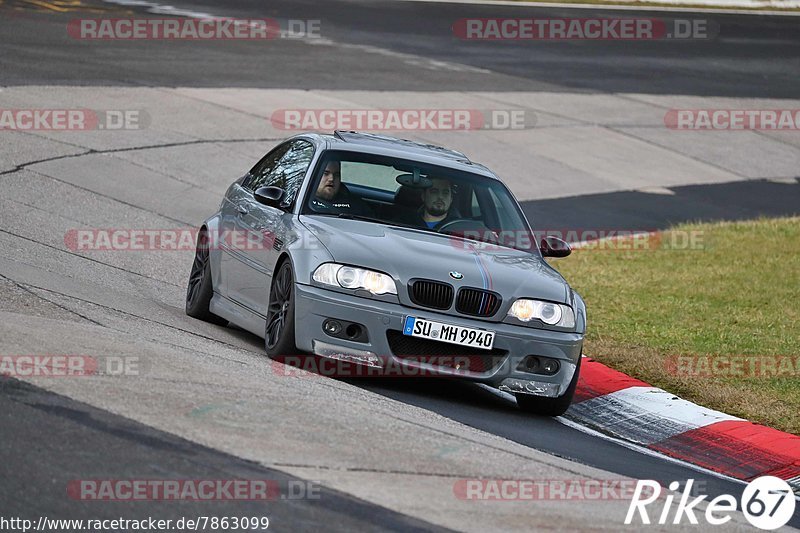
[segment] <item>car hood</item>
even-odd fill
[[[537,254],[470,241],[437,233],[357,220],[329,217],[303,216],[301,221],[321,242],[337,262],[373,269],[387,273],[404,285],[412,278],[423,278],[444,281],[457,287],[464,286],[484,288],[498,292],[506,301],[512,297],[528,297],[569,304],[569,284]],[[452,279],[449,272],[457,272],[464,276],[461,280]]]

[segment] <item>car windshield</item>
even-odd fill
[[[328,151],[317,167],[303,210],[305,214],[350,218],[391,225],[416,228],[528,251],[532,248],[530,229],[516,201],[505,186],[498,180],[473,173],[397,158],[349,152]]]

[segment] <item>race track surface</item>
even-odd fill
[[[250,42],[80,41],[67,35],[67,23],[81,17],[160,17],[156,3],[0,1],[0,109],[134,110],[144,119],[137,130],[0,131],[0,354],[71,354],[136,362],[136,373],[75,378],[10,378],[0,381],[0,509],[2,516],[80,518],[266,515],[276,530],[509,530],[620,530],[629,501],[464,501],[453,489],[460,479],[616,480],[620,479],[697,480],[710,497],[725,493],[740,495],[745,485],[620,445],[552,419],[523,415],[513,402],[475,385],[429,379],[363,380],[290,375],[263,355],[263,340],[235,328],[210,325],[185,317],[182,302],[193,251],[75,251],[64,236],[79,228],[194,228],[215,210],[226,188],[279,140],[295,133],[273,119],[280,109],[434,108],[524,111],[533,123],[519,130],[410,131],[398,135],[455,148],[495,170],[515,193],[536,229],[653,230],[688,220],[721,220],[798,214],[800,207],[800,133],[796,131],[675,131],[665,127],[665,114],[674,109],[799,109],[800,17],[636,12],[640,16],[713,19],[721,30],[715,39],[684,41],[463,42],[450,29],[459,17],[612,17],[611,11],[386,1],[182,1],[170,4],[187,12],[230,17],[321,20],[321,38]],[[69,481],[85,479],[175,479],[273,479],[285,494],[292,481],[319,488],[319,496],[266,502],[80,501],[68,496]],[[749,530],[742,516],[719,529]],[[800,510],[789,525],[800,528]]]

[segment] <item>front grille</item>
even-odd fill
[[[488,291],[470,288],[461,288],[458,293],[456,301],[456,310],[460,313],[468,315],[484,317],[489,317],[495,314],[500,307],[501,299],[498,294]]]
[[[436,309],[449,309],[452,303],[454,291],[452,286],[445,283],[429,280],[414,280],[410,282],[409,293],[410,298],[415,304],[426,307]]]
[[[401,331],[387,330],[387,338],[390,349],[394,356],[405,359],[454,369],[458,367],[462,370],[478,373],[483,373],[498,367],[505,359],[508,353],[506,350],[495,348],[491,350],[479,350],[469,347],[403,335]]]

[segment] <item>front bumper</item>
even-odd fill
[[[363,298],[308,285],[295,284],[295,336],[298,349],[328,357],[337,357],[337,350],[343,355],[353,355],[347,359],[369,364],[376,359],[397,367],[426,372],[408,372],[409,376],[434,374],[483,383],[505,391],[553,397],[563,395],[574,375],[583,344],[583,334],[553,331],[510,324],[490,322],[439,313],[432,310],[405,307],[399,304]],[[396,337],[402,331],[405,317],[409,315],[461,326],[491,330],[495,332],[494,348],[505,353],[498,356],[498,363],[483,371],[458,370],[449,366],[433,365],[393,354],[387,334]],[[329,336],[323,329],[323,324],[328,318],[362,324],[368,333],[368,342],[357,342]],[[531,355],[559,360],[559,371],[552,375],[538,374],[520,371],[517,367],[524,358]],[[475,349],[474,353],[481,355],[482,350]]]

